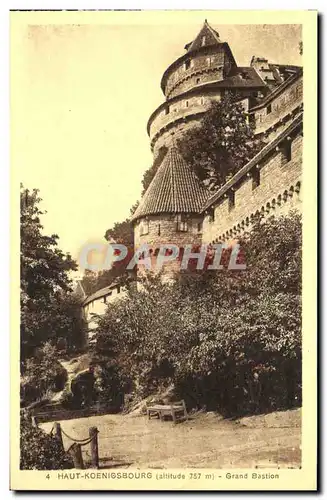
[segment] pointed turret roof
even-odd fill
[[[132,218],[133,222],[137,219],[151,214],[170,213],[200,213],[202,205],[208,200],[210,193],[201,183],[193,171],[185,161],[179,152],[175,144],[173,144],[168,151]]]
[[[220,44],[222,43],[219,37],[219,33],[212,28],[208,23],[206,19],[204,24],[200,31],[194,40],[190,43],[185,46],[185,49],[189,52],[194,50],[202,46],[210,46]]]

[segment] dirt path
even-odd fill
[[[148,420],[143,416],[105,415],[61,422],[63,430],[73,437],[81,439],[88,436],[88,427],[97,426],[99,430],[99,454],[103,467],[121,463],[124,467],[169,468],[192,467],[223,468],[240,467],[299,467],[301,459],[300,442],[300,410],[295,410],[276,414],[279,418],[270,418],[269,423],[262,417],[254,417],[236,422],[220,419],[212,414],[202,414],[188,421],[175,425],[170,421],[162,422],[156,419]],[[52,422],[39,425],[47,431],[51,430]],[[90,457],[88,451],[84,449],[84,457],[87,461]],[[65,438],[65,447],[70,442]]]

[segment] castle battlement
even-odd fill
[[[186,53],[171,64],[164,73],[160,84],[166,99],[151,115],[148,122],[148,132],[155,159],[160,159],[161,163],[152,181],[132,219],[134,230],[136,248],[147,242],[154,251],[162,244],[169,243],[182,247],[186,244],[212,243],[237,239],[243,232],[249,231],[256,218],[263,219],[272,215],[284,214],[292,210],[301,210],[303,79],[302,68],[294,66],[271,64],[263,57],[253,56],[249,67],[238,67],[228,43],[221,41],[219,34],[206,21],[197,37],[185,47]],[[175,139],[182,137],[185,132],[196,125],[209,107],[212,100],[220,100],[226,91],[237,93],[251,122],[255,127],[255,134],[266,142],[262,150],[215,193],[208,191],[187,165],[175,145]],[[160,151],[168,150],[164,158],[160,158]]]

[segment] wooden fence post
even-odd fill
[[[59,441],[62,447],[63,448],[64,448],[63,443],[61,428],[60,423],[55,422],[54,425],[54,435]]]
[[[71,446],[70,451],[71,455],[73,459],[75,469],[84,469],[84,464],[82,454],[81,445],[77,443],[75,443]]]
[[[90,443],[91,451],[91,459],[92,467],[97,468],[99,468],[99,464],[98,445],[98,439],[97,434],[98,436],[98,431],[97,427],[92,427],[90,428],[89,429],[89,435],[92,439]]]

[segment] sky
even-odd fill
[[[76,258],[84,245],[91,241],[102,241],[106,229],[129,216],[129,208],[140,198],[142,174],[151,166],[152,158],[146,128],[148,117],[164,99],[160,86],[161,77],[167,66],[184,53],[184,45],[194,39],[204,23],[203,13],[199,12],[187,23],[161,23],[158,12],[156,24],[143,23],[115,24],[35,24],[22,26],[16,42],[12,47],[11,115],[12,129],[12,164],[19,174],[20,181],[29,189],[38,188],[43,199],[42,208],[47,211],[42,220],[45,234],[56,233],[60,236],[59,245],[61,249]],[[301,25],[219,25],[219,12],[212,11],[207,21],[219,32],[221,40],[228,42],[239,66],[248,66],[253,55],[266,57],[271,62],[302,65],[298,47],[301,36]]]

